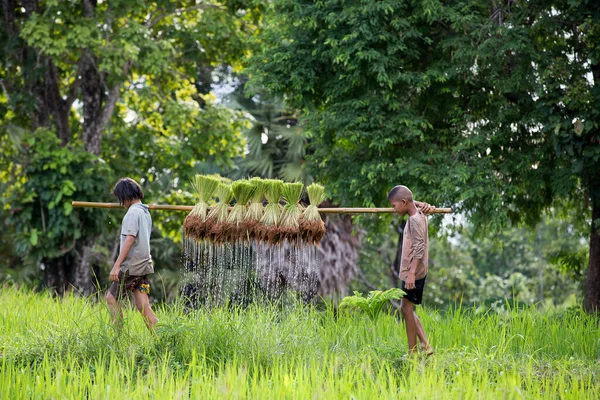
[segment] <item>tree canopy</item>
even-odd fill
[[[149,201],[176,195],[190,180],[198,165],[208,160],[218,165],[231,165],[233,159],[244,152],[242,131],[248,124],[243,115],[217,103],[212,91],[217,77],[224,77],[241,68],[241,60],[249,53],[260,16],[260,8],[243,1],[173,1],[143,2],[127,0],[113,1],[27,1],[9,0],[2,3],[0,37],[0,120],[2,203],[10,218],[10,235],[21,239],[17,255],[31,254],[62,272],[45,275],[61,276],[48,284],[58,287],[70,282],[85,294],[93,291],[91,260],[100,236],[112,219],[101,218],[97,211],[71,211],[70,204],[73,199],[109,200],[109,189],[114,179],[126,174],[141,181]],[[158,216],[157,225],[174,236],[169,217]],[[73,262],[72,254],[81,254],[85,262]],[[56,241],[64,241],[67,252]],[[90,212],[90,219],[81,217]]]
[[[386,191],[399,182],[410,186],[417,196],[437,205],[451,205],[465,214],[482,230],[498,229],[509,222],[524,221],[531,224],[539,221],[542,212],[558,200],[575,199],[580,210],[593,209],[592,220],[600,219],[600,137],[598,133],[598,105],[600,101],[600,59],[597,46],[600,29],[600,15],[594,2],[549,1],[505,2],[471,1],[335,1],[277,0],[270,5],[271,23],[264,31],[262,52],[253,57],[251,71],[254,81],[285,97],[292,106],[303,109],[303,122],[311,141],[313,169],[319,178],[325,181],[333,197],[345,205],[358,204],[370,206],[384,204]],[[600,308],[600,239],[597,222],[592,226],[586,305],[590,310]]]

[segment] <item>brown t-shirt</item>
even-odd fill
[[[404,230],[403,239],[402,255],[399,278],[404,282],[407,278],[411,263],[416,258],[421,259],[415,271],[415,279],[422,279],[427,275],[428,269],[428,227],[427,216],[418,209],[417,213],[409,217]]]

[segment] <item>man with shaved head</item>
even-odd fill
[[[409,355],[414,355],[417,351],[417,337],[420,341],[422,350],[428,355],[433,355],[433,350],[427,340],[421,323],[414,311],[416,305],[422,303],[423,292],[428,271],[428,226],[426,214],[432,207],[425,203],[414,201],[412,192],[406,186],[398,185],[391,189],[388,194],[388,198],[396,213],[402,216],[408,214],[408,218],[403,235],[402,256],[399,277],[402,283],[401,288],[406,293],[401,301],[401,310],[405,322],[408,341]]]

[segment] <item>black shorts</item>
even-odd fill
[[[415,280],[415,288],[409,290],[405,288],[405,281],[401,281],[401,289],[407,294],[402,297],[410,301],[414,304],[422,304],[423,291],[425,286],[426,277],[421,279]]]

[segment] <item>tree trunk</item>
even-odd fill
[[[81,295],[88,296],[94,293],[97,289],[95,276],[93,266],[94,255],[93,251],[97,240],[97,236],[88,236],[80,240],[76,248],[74,262],[74,272],[72,281],[73,285]]]
[[[65,269],[65,256],[57,258],[43,260],[45,284],[50,291],[55,294],[61,296],[65,293],[65,289],[67,285],[67,272]]]
[[[584,303],[584,308],[590,312],[596,312],[600,311],[600,182],[596,181],[592,184],[591,192],[592,202],[592,218],[590,240],[589,262],[586,281],[586,289]]]
[[[198,66],[198,72],[197,77],[194,83],[197,93],[193,96],[194,100],[198,103],[201,108],[205,108],[206,102],[202,96],[203,95],[209,94],[212,89],[212,69],[209,64],[204,62],[200,62]]]
[[[54,123],[56,127],[56,134],[61,140],[63,146],[69,143],[71,138],[69,123],[70,106],[65,99],[63,99],[60,93],[58,78],[58,73],[52,59],[48,59],[46,62],[46,78],[45,82],[46,86],[45,90],[46,100],[48,107],[54,118]]]
[[[590,239],[590,244],[589,261],[586,282],[586,288],[584,302],[584,308],[590,312],[600,312],[600,172],[594,171],[588,179],[590,183],[589,189],[592,205],[592,217]],[[600,61],[591,65],[591,69],[596,87],[600,81]],[[593,137],[598,137],[598,130]],[[593,145],[593,140],[587,146]]]
[[[536,229],[536,244],[537,248],[538,266],[539,293],[538,301],[542,301],[544,298],[543,275],[544,266],[542,250],[542,244],[543,246],[541,230],[539,223]]]
[[[96,155],[100,154],[102,129],[101,124],[103,111],[102,106],[104,98],[104,87],[102,78],[97,68],[97,60],[93,55],[86,51],[82,56],[81,64],[82,78],[81,88],[82,92],[83,112],[83,139],[86,151]]]

